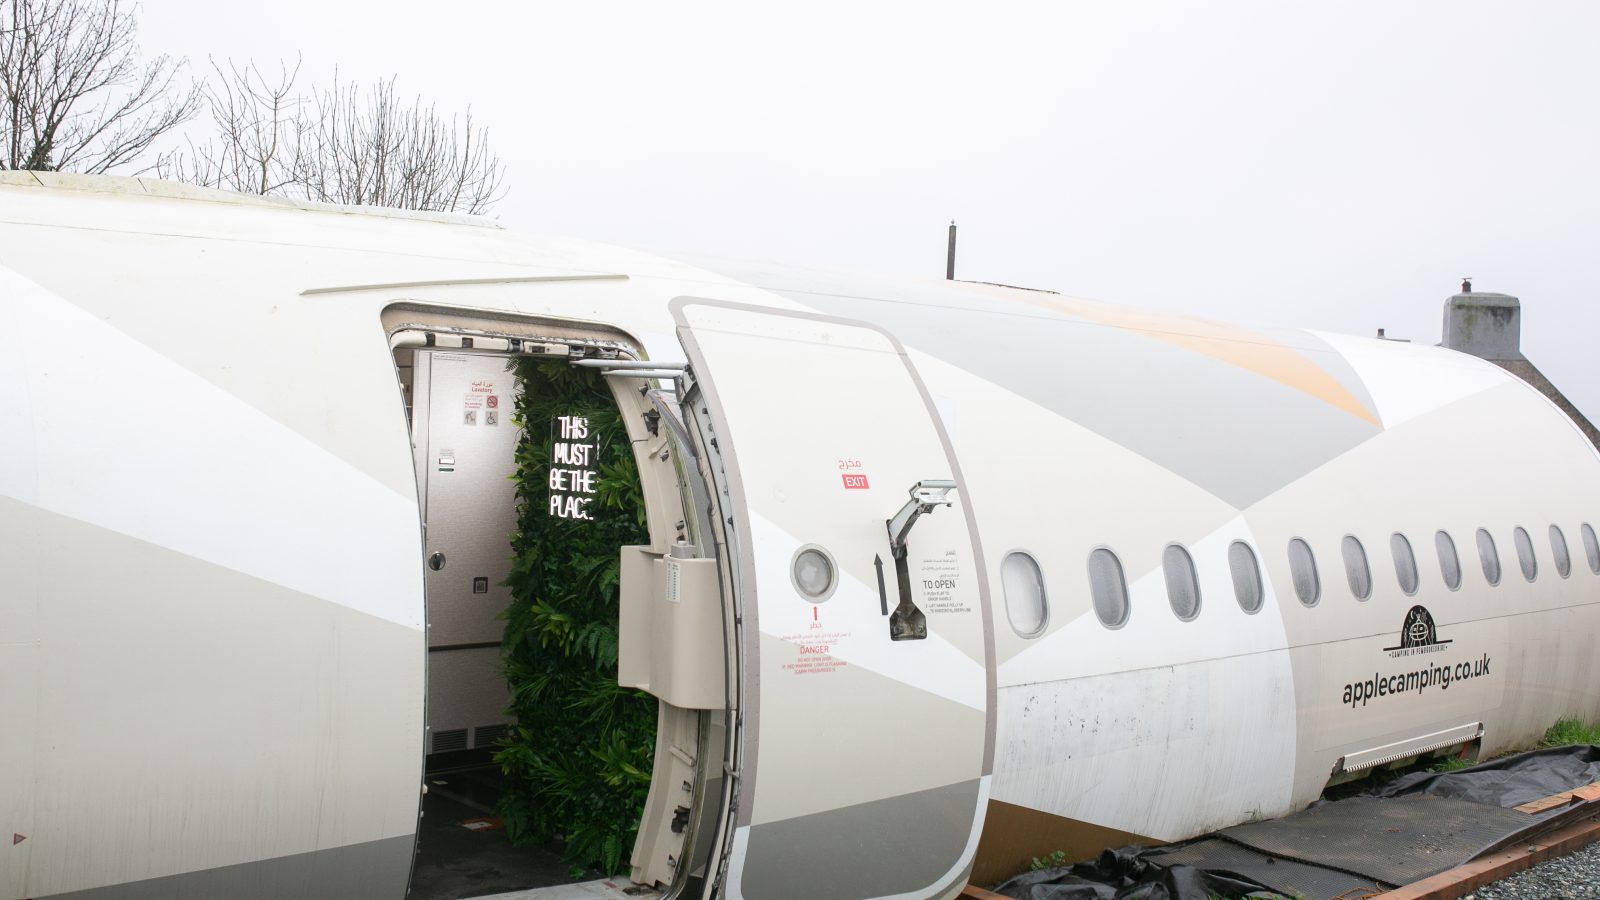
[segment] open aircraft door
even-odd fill
[[[730,540],[740,702],[735,748],[732,832],[722,872],[724,895],[731,898],[920,898],[952,896],[964,885],[981,829],[993,752],[993,670],[986,581],[975,526],[941,417],[905,352],[893,338],[870,325],[803,313],[680,297],[672,306],[701,397],[692,410],[710,455],[720,459],[717,490]]]

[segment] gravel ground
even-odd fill
[[[1469,894],[1466,900],[1600,900],[1600,842],[1572,854],[1545,862]]]

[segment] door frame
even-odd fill
[[[404,346],[419,352],[447,352],[507,359],[530,358],[562,358],[575,349],[609,358],[632,361],[642,359],[644,343],[620,327],[600,322],[516,314],[449,306],[417,300],[399,299],[383,309],[381,319],[391,356]],[[419,432],[416,408],[419,393],[430,388],[412,381],[411,411],[406,412],[418,501],[418,560],[427,566],[427,483],[423,466],[428,463],[426,420]],[[651,515],[650,488],[645,489],[651,543],[671,544],[662,537],[684,527],[671,524],[681,517],[686,521],[699,511],[682,507],[695,497],[696,483],[685,479],[703,479],[703,470],[690,460],[684,460],[682,476],[671,487],[679,505],[677,515]],[[624,416],[650,406],[609,378],[605,380]],[[515,345],[501,346],[483,342],[519,341],[524,344],[565,345],[563,353],[536,354],[519,351]],[[681,896],[691,883],[689,867],[683,868],[664,895],[664,900]],[[429,739],[426,729],[427,712],[424,708],[418,773],[424,771]],[[724,711],[726,744],[731,744],[737,710],[732,707]],[[684,852],[700,850],[699,841],[712,838],[692,832],[685,837]],[[424,640],[423,671],[423,701],[427,701],[427,646]],[[428,621],[432,603],[424,577],[424,623]],[[697,769],[704,767],[709,748],[700,748]],[[726,802],[729,777],[724,766],[722,802]],[[428,336],[425,346],[408,343],[416,335]],[[732,680],[735,667],[729,653],[724,662]],[[709,896],[715,879],[707,876],[703,896]],[[713,537],[720,539],[727,528],[713,529]],[[713,488],[708,483],[699,487],[707,495]],[[452,341],[448,344],[435,344],[435,337]],[[715,748],[726,759],[726,746]],[[456,340],[474,341],[464,346],[456,345]],[[421,828],[414,828],[412,836],[415,840]],[[648,823],[641,820],[641,834]],[[702,799],[696,795],[697,809]]]

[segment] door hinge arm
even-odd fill
[[[927,635],[926,615],[914,604],[909,569],[907,539],[912,528],[920,517],[931,513],[938,506],[952,504],[950,493],[958,487],[953,480],[921,480],[909,490],[910,499],[886,524],[897,580],[899,603],[890,617],[890,638],[895,641],[925,639]]]

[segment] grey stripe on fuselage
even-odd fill
[[[109,886],[40,897],[39,900],[235,900],[276,900],[336,898],[387,900],[403,899],[415,841],[412,835],[403,836]]]
[[[879,323],[907,346],[965,370],[1075,422],[1167,468],[1237,508],[1245,508],[1378,433],[1378,427],[1319,398],[1252,371],[1143,334],[1004,299],[956,282],[948,285],[896,282],[828,273],[810,281],[804,270],[761,270],[759,266],[700,262],[823,312]],[[1303,355],[1369,409],[1374,407],[1359,377],[1340,355],[1314,336],[1303,332],[1257,332]],[[1003,332],[979,323],[995,315],[1015,318],[1015,328]]]
[[[972,812],[979,797],[980,781],[973,780],[753,827],[751,828],[741,886],[743,896],[765,900],[843,900],[860,897],[887,897],[948,887],[917,882],[928,872],[945,872],[960,859],[969,841]]]

